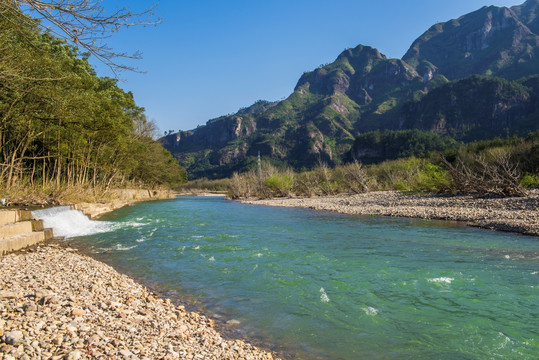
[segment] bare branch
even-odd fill
[[[153,25],[160,23],[160,19],[155,18],[156,4],[141,13],[135,13],[125,7],[113,11],[107,10],[101,5],[102,0],[2,0],[0,4],[1,8],[31,15],[41,21],[40,26],[46,29],[58,37],[68,41],[78,47],[84,49],[110,68],[115,74],[122,70],[136,70],[132,67],[120,63],[118,59],[138,59],[142,56],[139,51],[131,54],[116,51],[107,46],[106,41],[111,35],[123,28]]]

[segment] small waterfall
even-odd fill
[[[112,230],[112,225],[110,222],[102,221],[97,221],[91,220],[79,210],[74,210],[67,206],[61,206],[40,210],[32,211],[32,216],[43,221],[45,228],[53,228],[54,236],[67,238],[94,234],[97,233],[107,232]]]

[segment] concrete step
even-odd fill
[[[0,210],[0,226],[17,222],[32,219],[32,215],[30,211],[24,210]]]
[[[20,250],[26,247],[34,245],[45,240],[48,236],[52,237],[52,230],[47,228],[48,231],[32,232],[27,234],[21,235],[16,236],[0,240],[0,256],[10,252]]]
[[[0,227],[0,239],[5,239],[21,235],[30,233],[34,231],[34,227],[31,221],[23,221],[1,226]]]

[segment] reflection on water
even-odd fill
[[[537,285],[539,244],[536,238],[469,228],[446,222],[376,217],[357,217],[286,208],[270,208],[235,203],[216,198],[187,198],[143,203],[116,211],[105,218],[111,231],[70,240],[95,256],[137,279],[153,284],[163,293],[195,300],[230,328],[236,328],[248,335],[296,357],[307,359],[479,359],[532,359],[539,351],[536,320],[539,316]]]

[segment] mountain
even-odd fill
[[[404,104],[399,113],[400,128],[426,130],[439,135],[447,135],[466,142],[481,139],[492,138],[497,136],[518,135],[523,136],[536,129],[539,122],[539,75],[517,81],[509,81],[499,78],[491,78],[474,75],[467,78],[441,86],[433,90],[417,101],[411,101]]]
[[[442,74],[451,80],[460,79],[474,74],[498,76],[510,79],[517,79],[539,69],[539,54],[535,53],[539,43],[538,20],[536,16],[539,0],[528,0],[522,5],[510,8],[493,6],[485,7],[456,19],[447,22],[434,25],[416,40],[402,59],[412,66],[423,76],[429,77],[437,73]]]
[[[416,40],[402,59],[389,59],[375,48],[361,45],[344,51],[332,63],[303,74],[298,81],[293,93],[285,100],[277,102],[260,101],[234,114],[213,119],[195,129],[171,134],[161,139],[163,144],[189,172],[191,177],[222,177],[255,164],[257,154],[276,163],[286,164],[298,169],[311,167],[321,161],[337,165],[352,146],[357,135],[377,129],[421,129],[452,136],[456,139],[467,141],[491,136],[521,133],[537,128],[537,98],[536,79],[514,81],[519,78],[538,74],[539,66],[537,52],[539,41],[536,12],[539,0],[528,0],[524,4],[510,8],[502,7],[485,7],[458,19],[435,25]]]

